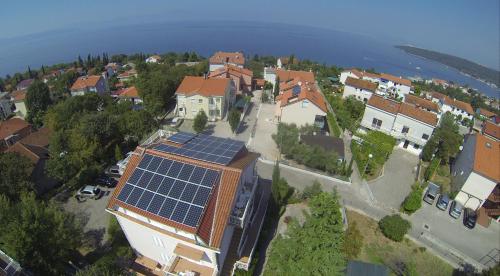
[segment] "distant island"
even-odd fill
[[[500,87],[500,72],[496,70],[489,68],[462,58],[451,55],[438,52],[415,47],[398,45],[399,46],[394,46],[408,53],[441,63],[450,67],[454,68],[463,73],[471,76],[477,79],[481,80],[490,84],[494,84],[496,87]]]

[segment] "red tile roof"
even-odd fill
[[[494,139],[500,140],[500,126],[497,125],[490,121],[486,121],[484,124],[483,131],[483,133],[490,136],[496,138]],[[500,170],[500,167],[499,168]]]
[[[73,85],[72,84],[71,90],[79,90],[84,89],[88,87],[96,87],[97,84],[102,77],[97,75],[93,75],[91,76],[83,76],[78,78]]]
[[[6,152],[14,152],[18,154],[27,158],[34,164],[38,163],[39,160],[44,158],[48,158],[48,149],[41,147],[38,146],[25,144],[21,142],[16,142],[16,143],[7,149]]]
[[[147,149],[143,152],[142,148],[138,147],[132,156],[108,204],[108,209],[113,209],[117,205],[151,219],[184,231],[198,235],[213,248],[220,248],[224,232],[228,224],[231,210],[235,199],[240,177],[243,169],[256,159],[260,155],[252,153],[245,154],[227,166],[224,166],[157,151],[153,149]],[[147,153],[180,162],[212,169],[221,172],[221,176],[218,185],[216,185],[208,202],[198,228],[193,228],[147,212],[134,207],[117,200],[117,197],[126,182],[142,159],[141,153]],[[247,164],[243,168],[239,168],[243,164]]]
[[[227,63],[224,67],[220,68],[217,69],[211,72],[210,71],[209,77],[213,77],[225,74],[234,75],[240,77],[244,75],[245,75],[249,77],[253,77],[253,71],[244,68],[240,68],[240,67],[228,64]]]
[[[462,101],[454,99],[448,96],[438,92],[431,92],[431,96],[434,98],[441,100],[447,105],[455,107],[468,113],[469,114],[474,114],[474,112],[472,106],[468,103],[466,103]]]
[[[405,96],[405,103],[411,104],[412,105],[416,107],[422,108],[430,110],[437,112],[439,112],[439,106],[434,102],[409,94]]]
[[[13,91],[10,95],[13,99],[15,102],[24,101],[26,97],[26,90],[15,90],[17,91]]]
[[[488,118],[495,116],[496,114],[490,111],[483,108],[479,108],[479,114]]]
[[[304,82],[299,79],[295,79],[288,82],[285,91],[280,95],[276,99],[280,101],[281,108],[282,107],[299,102],[307,99],[323,111],[328,112],[327,106],[325,101],[323,97],[316,87],[314,83],[308,83]],[[294,86],[300,86],[300,91],[298,95],[294,95],[293,90]]]
[[[313,73],[308,71],[302,71],[288,70],[278,69],[276,70],[277,78],[278,76],[280,82],[285,82],[295,78],[300,78],[301,80],[313,83],[315,82],[315,78]]]
[[[31,128],[31,125],[25,121],[19,118],[12,118],[5,121],[1,122],[0,123],[0,140],[2,140],[9,136],[17,133],[22,130],[26,128]]]
[[[121,91],[118,95],[119,98],[139,98],[139,94],[138,91],[135,86],[131,86],[133,87],[129,87],[122,90]]]
[[[477,134],[475,149],[475,155],[474,159],[473,170],[486,177],[491,179],[496,182],[500,182],[500,142],[490,139],[480,134]]]
[[[32,133],[20,140],[23,144],[32,145],[42,147],[48,147],[52,133],[52,131],[47,127],[43,127]]]
[[[400,84],[411,87],[411,82],[410,80],[399,77],[394,76],[389,74],[383,73],[380,76],[385,79],[392,81],[392,82]]]
[[[186,76],[181,83],[177,89],[176,94],[193,95],[198,94],[206,97],[211,96],[224,96],[226,92],[226,88],[230,86],[230,79],[226,78],[217,78],[207,79],[203,77],[190,76]]]
[[[215,53],[211,58],[210,56],[209,62],[212,64],[218,64],[231,63],[240,65],[244,65],[245,63],[245,59],[243,53],[237,52],[224,52],[220,51]]]
[[[348,77],[347,78],[344,84],[357,88],[367,90],[373,92],[375,92],[378,86],[378,84],[370,81],[359,79]]]
[[[384,98],[380,96],[376,95],[372,95],[368,102],[368,105],[385,111],[394,114],[402,114],[424,123],[434,126],[436,126],[438,121],[436,114],[420,109],[406,103],[400,103],[396,101]]]

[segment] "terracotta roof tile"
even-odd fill
[[[323,97],[320,92],[316,88],[315,83],[308,83],[304,82],[299,79],[295,79],[288,82],[286,91],[285,91],[277,98],[280,102],[281,107],[282,107],[299,102],[303,100],[308,100],[314,104],[324,112],[328,112],[327,106],[325,101]],[[298,95],[294,95],[293,90],[294,86],[300,86],[300,92]]]
[[[26,90],[17,90],[10,93],[10,95],[15,102],[24,101],[26,97]]]
[[[392,100],[386,99],[380,96],[376,95],[372,95],[368,101],[368,105],[385,111],[393,114],[397,114],[399,112],[400,104],[401,103]]]
[[[357,88],[367,90],[373,92],[375,92],[378,86],[378,84],[370,81],[359,79],[348,77],[347,78],[345,82],[345,85],[348,85]]]
[[[484,124],[483,133],[490,136],[496,138],[494,139],[500,140],[500,126],[497,125],[490,121],[486,121]],[[499,168],[500,170],[500,167]]]
[[[123,91],[119,94],[118,95],[119,98],[139,98],[139,94],[138,91],[135,86],[134,86],[127,88],[123,89]]]
[[[436,126],[438,122],[438,118],[437,118],[436,114],[420,109],[408,104],[404,103],[403,102],[400,106],[399,113],[428,124],[434,126]]]
[[[228,64],[221,68],[219,68],[209,73],[209,77],[213,77],[218,76],[224,74],[234,75],[240,77],[244,75],[251,77],[253,77],[253,71],[243,68]]]
[[[43,147],[48,147],[51,135],[52,135],[52,131],[48,128],[47,127],[43,127],[32,133],[20,140],[20,142],[29,145],[31,145]]]
[[[1,122],[0,123],[0,140],[2,140],[9,136],[17,133],[22,130],[26,128],[31,128],[31,125],[25,121],[19,118],[11,118],[11,119]]]
[[[78,78],[73,85],[72,84],[71,90],[79,90],[84,89],[88,87],[95,87],[99,81],[102,77],[97,75],[93,75],[91,76],[83,76]]]
[[[245,59],[243,53],[237,52],[225,52],[219,51],[214,54],[214,55],[210,57],[209,62],[212,64],[218,64],[231,63],[240,65],[244,65],[245,61]]]
[[[453,99],[450,103],[450,105],[455,107],[468,113],[469,114],[474,114],[474,112],[472,107],[470,104],[459,100]]]
[[[490,111],[483,108],[479,108],[479,114],[488,118],[495,116],[496,114]]]
[[[380,76],[381,78],[389,80],[395,83],[398,83],[407,86],[411,87],[411,82],[410,80],[399,77],[384,73],[383,72]]]
[[[176,94],[194,95],[195,94],[201,95],[206,97],[211,96],[224,96],[226,92],[226,88],[230,86],[230,79],[226,78],[218,78],[206,79],[203,77],[190,76],[186,76],[181,83],[177,89]]]
[[[480,174],[486,177],[491,179],[496,182],[500,182],[500,142],[490,139],[480,134],[477,134],[475,149],[475,153],[473,169]]]
[[[308,71],[300,71],[288,70],[278,69],[276,70],[277,78],[278,76],[280,82],[285,82],[295,78],[299,78],[307,82],[313,83],[315,82],[315,78],[313,73]]]
[[[47,148],[45,148],[33,145],[29,145],[19,142],[17,142],[6,150],[6,152],[14,152],[31,160],[33,164],[37,164],[40,159],[47,158],[49,153]]]
[[[414,106],[430,110],[437,112],[439,112],[439,107],[436,103],[419,97],[409,94],[405,96],[405,102]]]

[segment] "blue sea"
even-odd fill
[[[75,60],[80,55],[85,58],[89,54],[100,54],[105,51],[110,54],[123,53],[127,54],[136,52],[151,53],[194,51],[207,57],[217,50],[242,51],[250,55],[272,55],[279,56],[293,54],[300,59],[309,59],[346,68],[350,67],[373,68],[378,71],[406,77],[438,78],[452,81],[459,84],[466,84],[490,96],[500,97],[500,91],[444,65],[408,54],[394,47],[397,42],[389,42],[362,35],[320,28],[272,23],[240,22],[166,22],[160,23],[96,28],[68,29],[0,40],[0,76],[26,70],[28,66],[38,69],[42,64],[47,65]]]

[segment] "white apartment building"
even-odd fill
[[[378,84],[367,80],[353,78],[348,76],[346,80],[345,79],[344,91],[342,96],[344,99],[351,96],[357,99],[366,103],[377,90]]]
[[[438,123],[438,119],[436,114],[420,109],[408,104],[386,99],[377,95],[373,95],[368,102],[366,106],[364,115],[361,122],[361,130],[375,130],[383,132],[396,138],[397,140],[397,146],[418,155],[421,153],[423,146],[427,143]]]
[[[210,57],[209,62],[209,71],[211,72],[221,68],[224,68],[225,65],[231,65],[243,68],[245,63],[245,58],[242,52],[224,52],[220,51],[215,53]]]
[[[474,111],[471,105],[467,103],[451,98],[448,96],[438,92],[430,93],[431,100],[439,105],[441,110],[443,114],[449,112],[458,117],[466,118],[473,121]]]
[[[132,155],[107,206],[107,211],[116,217],[131,246],[141,262],[151,264],[150,269],[158,275],[230,275],[235,268],[248,269],[264,218],[271,186],[259,183],[255,167],[256,161],[259,155],[248,151],[243,142],[201,134],[177,133],[172,135],[161,130],[144,144],[138,147]]]
[[[411,89],[411,81],[407,79],[401,77],[397,77],[389,74],[384,73],[378,74],[362,71],[355,69],[351,69],[341,72],[339,80],[342,84],[346,84],[348,78],[358,79],[372,82],[378,84],[377,90],[377,94],[389,96],[396,98],[403,98],[410,93]]]

